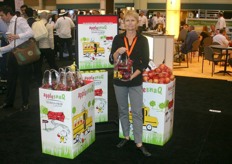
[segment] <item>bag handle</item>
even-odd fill
[[[57,86],[59,82],[59,74],[56,70],[52,69],[48,70],[45,70],[43,77],[42,84],[43,84],[42,87],[47,89],[49,88],[56,89]]]
[[[14,29],[14,33],[16,36],[16,31],[17,19],[19,17],[16,17]],[[16,38],[14,41],[14,49],[16,46]]]

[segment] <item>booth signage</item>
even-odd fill
[[[114,66],[109,63],[109,56],[111,51],[112,43],[113,40],[118,31],[118,17],[114,15],[85,15],[81,16],[77,16],[77,43],[78,48],[77,52],[78,56],[79,69],[83,70],[84,69],[92,69],[107,68],[111,68]]]

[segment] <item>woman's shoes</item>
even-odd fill
[[[151,155],[150,151],[149,153],[148,150],[143,146],[139,147],[136,148],[142,152],[144,156],[148,157],[152,156]]]
[[[124,147],[129,140],[130,139],[122,139],[119,143],[119,144],[115,145],[119,148],[120,148]]]
[[[139,147],[137,147],[138,150],[142,152],[144,156],[149,157],[152,155],[143,145]],[[117,145],[116,144],[117,148],[121,148],[125,146],[130,140],[128,139],[124,139],[126,138],[122,139]]]

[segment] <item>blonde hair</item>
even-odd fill
[[[202,28],[202,31],[204,31],[208,32],[208,28],[205,24]]]
[[[130,10],[126,12],[124,16],[124,20],[125,22],[125,18],[129,16],[130,16],[134,17],[137,21],[138,23],[139,21],[139,15],[136,11],[132,10]]]

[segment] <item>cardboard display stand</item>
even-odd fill
[[[167,84],[143,83],[143,103],[144,107],[143,108],[143,142],[146,143],[157,145],[163,145],[171,138],[173,130],[174,112],[175,84],[175,80]],[[123,139],[123,134],[122,129],[120,123],[119,130],[119,137]],[[130,137],[133,141],[134,138],[132,125],[130,128]],[[133,122],[132,121],[131,111],[129,115],[130,122]]]
[[[95,91],[94,89],[95,97],[95,108],[94,106],[95,112],[95,121],[96,123],[103,122],[107,122],[108,120],[108,72],[105,70],[97,70],[93,71],[82,71],[82,73],[81,73],[84,80],[90,80],[94,81]]]
[[[78,15],[77,18],[76,45],[76,57],[78,65],[80,70],[89,70],[94,69],[111,68],[114,66],[109,63],[109,56],[111,51],[113,39],[117,35],[118,31],[118,17],[115,15]]]
[[[72,91],[61,91],[39,88],[40,112],[41,135],[42,145],[42,152],[46,154],[67,158],[73,159],[88,147],[95,141],[95,132],[94,105],[95,101],[94,92],[94,83],[92,82]]]

